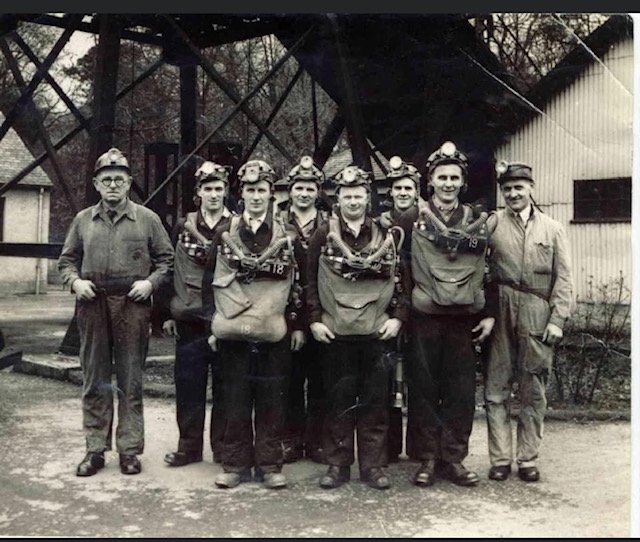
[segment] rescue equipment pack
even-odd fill
[[[329,231],[326,244],[321,250],[318,275],[318,292],[323,311],[321,320],[335,335],[370,335],[377,332],[389,317],[386,311],[390,304],[398,303],[394,294],[396,287],[400,289],[398,259],[398,248],[390,231],[385,234],[377,224],[372,223],[372,237],[370,242],[362,251],[355,253],[344,241],[341,236],[339,219],[333,215],[329,220]]]
[[[170,309],[172,317],[179,320],[194,320],[202,317],[202,280],[206,258],[211,242],[196,229],[197,213],[192,212],[187,214],[183,232],[179,236],[175,249],[174,264],[174,295],[170,302]]]
[[[222,233],[222,241],[217,248],[217,257],[212,284],[216,311],[212,323],[212,332],[217,339],[224,339],[274,343],[279,341],[286,335],[287,329],[285,313],[292,291],[296,271],[292,240],[286,233],[284,225],[276,215],[273,220],[273,233],[269,246],[260,254],[252,254],[240,239],[239,232],[239,223],[242,217],[234,216],[231,220],[229,232]]]
[[[412,233],[411,262],[414,284],[412,295],[412,306],[421,312],[428,314],[473,314],[479,312],[485,305],[484,289],[485,261],[488,234],[486,224],[488,214],[484,211],[475,219],[472,210],[468,205],[463,205],[463,217],[461,223],[455,228],[446,226],[431,209],[428,203],[421,203],[417,220],[414,224]]]

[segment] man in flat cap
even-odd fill
[[[502,481],[509,477],[513,457],[510,418],[510,400],[513,382],[518,385],[520,409],[517,425],[516,459],[519,477],[525,482],[536,482],[540,476],[536,463],[543,432],[543,423],[546,407],[545,389],[553,358],[553,346],[563,337],[563,325],[570,315],[573,297],[569,252],[566,235],[562,225],[534,207],[532,197],[534,182],[531,167],[522,163],[507,163],[503,161],[497,165],[498,181],[506,206],[490,218],[488,226],[492,233],[490,239],[490,272],[493,286],[499,290],[498,314],[491,344],[485,378],[485,396],[489,437],[490,479]]]
[[[116,433],[116,443],[122,474],[138,474],[142,468],[137,455],[142,454],[144,446],[142,372],[148,346],[152,296],[170,276],[174,252],[168,235],[158,215],[145,207],[132,202],[128,197],[132,181],[128,161],[117,148],[111,148],[96,160],[93,183],[102,198],[99,203],[81,211],[74,217],[57,264],[64,283],[76,294],[77,318],[80,337],[80,358],[83,374],[82,408],[87,453],[75,471],[78,476],[92,476],[105,465],[104,451],[111,449],[113,414],[113,392],[118,391],[118,425]],[[118,387],[112,387],[112,368],[114,364]]]

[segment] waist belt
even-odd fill
[[[526,286],[514,282],[502,280],[496,280],[496,284],[508,286],[513,289],[519,291],[531,294],[536,296],[548,302],[549,302],[549,296],[543,294]]]

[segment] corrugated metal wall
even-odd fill
[[[557,96],[545,107],[544,116],[540,115],[526,125],[496,152],[496,159],[519,160],[531,164],[536,181],[535,198],[545,213],[560,221],[567,230],[571,247],[576,293],[579,300],[587,297],[587,282],[591,276],[596,283],[604,283],[619,278],[621,271],[627,284],[631,285],[631,223],[571,224],[573,216],[573,181],[581,179],[599,179],[631,176],[632,169],[633,41],[629,39],[616,44],[603,58],[604,66],[596,61],[570,86]],[[505,204],[498,194],[498,207]]]

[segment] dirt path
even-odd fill
[[[548,423],[540,466],[544,477],[539,483],[526,485],[515,478],[501,484],[486,480],[486,432],[483,420],[476,420],[467,466],[481,473],[482,485],[468,490],[443,481],[424,491],[408,483],[416,464],[405,460],[389,469],[394,486],[388,492],[373,491],[356,480],[334,492],[318,489],[317,480],[325,468],[306,461],[285,467],[291,487],[274,493],[253,482],[228,491],[216,489],[212,481],[219,470],[207,453],[205,462],[178,469],[167,468],[161,460],[165,452],[173,450],[178,438],[171,401],[145,399],[146,446],[142,474],[128,478],[119,473],[115,452],[107,455],[107,467],[94,477],[84,479],[74,476],[75,466],[84,453],[78,388],[70,384],[12,373],[0,370],[0,535],[182,537],[186,536],[317,537],[483,537],[506,536],[533,537],[578,537],[629,536],[630,425],[626,423],[593,423],[582,425],[565,422]]]

